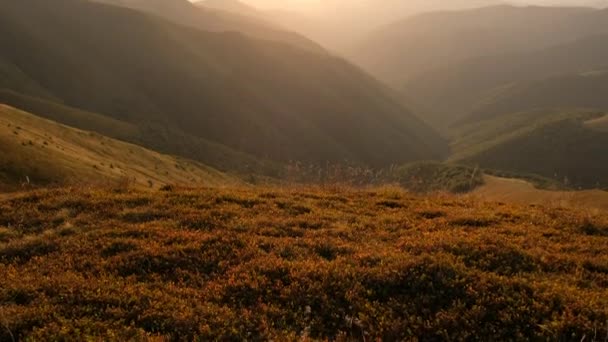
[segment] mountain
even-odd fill
[[[440,158],[445,152],[444,142],[437,134],[412,114],[380,83],[344,60],[322,53],[315,53],[286,44],[256,39],[234,32],[208,32],[174,24],[133,10],[75,0],[42,1],[32,0],[27,2],[4,2],[0,4],[0,44],[9,48],[2,50],[1,59],[41,89],[30,95],[132,124],[167,128],[261,158],[279,161],[298,160],[309,162],[339,161],[348,160],[374,166],[380,166],[414,160]],[[9,89],[22,88],[20,82],[10,83]]]
[[[585,26],[578,28],[575,24],[595,11],[588,8],[520,7],[501,5],[468,10],[432,12],[401,20],[377,30],[351,54],[352,58],[368,70],[382,79],[399,86],[425,72],[466,61],[478,57],[517,53],[540,49],[573,40],[587,35],[592,31]]]
[[[163,153],[178,155],[198,161],[223,171],[227,171],[243,175],[255,173],[273,176],[278,176],[282,168],[279,164],[231,149],[223,145],[194,136],[176,128],[148,122],[130,123],[99,114],[86,111],[49,100],[26,95],[0,88],[0,103],[7,104],[44,118],[84,130],[95,132],[105,136],[139,145]]]
[[[289,1],[290,5],[277,10],[269,11],[268,16],[283,26],[291,29],[313,39],[329,49],[344,54],[348,53],[361,42],[362,38],[367,37],[381,27],[410,16],[426,12],[444,9],[461,9],[500,4],[502,0],[406,0],[330,0],[316,1]],[[279,3],[287,1],[276,1]]]
[[[608,54],[605,43],[608,32],[608,10],[578,7],[520,7],[501,5],[461,11],[447,11],[428,13],[412,17],[381,28],[349,55],[356,62],[374,75],[404,92],[408,98],[414,98],[419,106],[429,109],[426,121],[442,129],[468,115],[478,102],[515,83],[533,81],[564,74],[585,72],[605,67]]]
[[[514,113],[490,119],[459,126],[457,134],[452,143],[453,155],[450,161],[471,165],[477,165],[483,168],[506,171],[522,174],[536,174],[562,182],[571,187],[592,188],[608,188],[608,155],[605,150],[608,145],[608,132],[602,129],[605,118],[604,113],[584,110],[551,111],[543,110],[526,112]]]
[[[238,6],[236,0],[222,0],[222,2],[232,3],[233,7],[215,8],[194,4],[187,0],[91,0],[97,2],[130,8],[147,12],[182,25],[186,25],[203,30],[217,32],[226,32],[230,31],[239,32],[256,38],[284,42],[302,48],[319,52],[323,51],[319,45],[308,39],[296,33],[287,31],[259,17],[228,10]]]
[[[167,184],[178,184],[190,186],[203,186],[237,184],[237,180],[202,164],[184,159],[161,154],[138,146],[119,141],[94,133],[75,129],[16,109],[5,105],[0,105],[0,152],[2,156],[0,163],[0,188],[9,189],[19,184],[46,185],[110,184],[129,183],[140,187],[155,188]]]
[[[561,108],[594,108],[600,110],[608,110],[608,73],[604,69],[590,72],[552,77],[536,81],[525,82],[507,87],[494,96],[479,104],[469,116],[464,119],[468,122],[487,119],[511,113],[527,111],[536,109]]]
[[[605,68],[608,60],[608,35],[593,35],[568,43],[530,52],[515,54],[508,54],[478,58],[462,63],[428,72],[412,80],[406,87],[409,96],[432,106],[432,113],[428,122],[449,124],[460,120],[470,114],[479,103],[495,96],[512,87],[516,84],[538,81],[566,74],[582,74]],[[555,99],[555,105],[559,104],[560,99]]]

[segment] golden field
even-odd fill
[[[172,189],[150,192],[125,189],[67,188],[33,191],[0,202],[0,341],[131,340],[189,341],[194,340],[426,340],[529,340],[604,341],[608,332],[608,216],[577,210],[483,202],[472,198],[443,195],[415,196],[396,188],[356,189],[336,186],[280,189],[269,187],[210,189]]]

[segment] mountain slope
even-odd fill
[[[508,54],[474,59],[469,61],[429,72],[418,77],[410,82],[406,87],[409,96],[414,97],[432,106],[434,114],[429,121],[436,123],[452,123],[458,121],[470,113],[474,108],[477,102],[502,92],[504,87],[509,87],[516,83],[535,81],[566,74],[579,74],[605,68],[608,63],[608,35],[594,35],[569,43],[531,52],[516,54]]]
[[[112,184],[128,182],[138,186],[156,188],[165,184],[179,184],[191,186],[211,186],[237,184],[238,180],[199,163],[161,154],[130,144],[111,139],[95,133],[83,131],[59,124],[4,105],[0,105],[0,183],[0,187],[11,188],[21,183],[29,183],[37,185],[62,184]]]
[[[6,89],[0,89],[0,102],[53,121],[60,122],[69,126],[98,133],[105,136],[139,145],[163,153],[178,155],[201,162],[214,168],[224,171],[230,171],[241,175],[260,174],[276,177],[280,174],[282,168],[279,164],[234,150],[222,145],[186,133],[182,130],[148,122],[132,123],[122,121],[106,116],[71,107],[46,99],[42,99],[17,93]]]
[[[455,162],[479,166],[485,168],[528,174],[536,174],[562,182],[569,186],[587,188],[608,188],[608,155],[605,150],[608,145],[608,132],[589,128],[586,122],[603,116],[603,113],[583,111],[535,111],[503,115],[497,118],[474,123],[460,127],[461,133],[454,140],[452,147],[454,154],[450,159]]]
[[[416,99],[416,106],[428,109],[425,120],[441,130],[468,115],[481,100],[492,96],[515,83],[527,82],[570,73],[580,73],[606,67],[608,52],[606,41],[608,36],[608,10],[568,7],[517,7],[503,5],[470,10],[434,12],[406,19],[380,29],[374,34],[351,55],[353,60],[378,77],[405,93],[404,97]]]
[[[535,109],[550,108],[593,108],[601,110],[608,110],[608,73],[602,70],[579,74],[559,76],[541,80],[516,84],[500,92],[495,96],[478,105],[469,117],[465,118],[468,122],[487,119],[510,113],[527,111]]]
[[[424,14],[405,19],[384,27],[375,32],[354,51],[352,58],[375,75],[399,87],[422,73],[479,57],[519,53],[545,48],[580,38],[593,33],[598,33],[599,27],[590,27],[581,25],[589,14],[595,13],[592,9],[579,8],[529,7],[517,7],[502,5],[462,11],[444,11]],[[604,23],[604,33],[608,28]]]
[[[44,1],[33,0],[27,4],[20,2],[4,2],[0,4],[1,45],[11,48],[2,50],[2,57],[39,84],[49,93],[70,106],[109,116],[122,121],[161,125],[244,152],[276,160],[300,160],[312,162],[349,160],[374,165],[383,165],[413,160],[438,158],[445,152],[443,142],[434,132],[406,110],[383,86],[353,66],[340,59],[324,54],[317,54],[283,44],[252,39],[241,34],[206,32],[172,24],[131,10],[73,0]]]
[[[211,8],[194,4],[187,0],[92,0],[97,2],[130,8],[147,12],[182,25],[186,25],[208,31],[221,32],[230,31],[239,32],[256,38],[282,42],[305,49],[323,53],[322,47],[312,41],[296,33],[287,31],[259,17],[228,11],[224,9],[218,11]]]

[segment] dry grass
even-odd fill
[[[608,331],[608,217],[563,209],[486,203],[451,196],[417,197],[395,188],[360,190],[336,187],[279,189],[273,188],[174,190],[155,193],[121,190],[72,189],[40,190],[0,203],[0,339],[65,340],[146,340],[151,338],[173,340],[298,340],[302,339],[403,340],[542,340],[603,341]]]
[[[33,185],[64,184],[74,185],[84,183],[115,184],[125,182],[147,188],[158,188],[166,184],[182,184],[192,186],[204,186],[230,184],[238,184],[237,180],[213,169],[196,162],[162,154],[134,145],[108,138],[95,133],[83,131],[59,124],[4,105],[0,105],[0,154],[3,158],[0,162],[0,191],[3,184],[12,184],[27,183],[26,176]]]
[[[535,188],[532,184],[523,180],[503,178],[485,175],[484,178],[484,185],[472,192],[472,195],[485,200],[524,204],[543,205],[551,207],[566,208],[570,208],[580,210],[602,212],[608,212],[608,191],[596,190],[566,191],[556,191],[544,190]]]

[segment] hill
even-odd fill
[[[278,177],[282,169],[281,164],[240,152],[222,145],[195,136],[178,129],[148,122],[130,123],[102,115],[67,106],[53,101],[20,94],[6,89],[0,89],[0,102],[50,120],[63,123],[69,126],[98,133],[105,136],[139,145],[163,153],[175,155],[180,155],[189,159],[196,160],[217,169],[245,176],[256,174]]]
[[[1,45],[11,47],[2,50],[1,57],[63,104],[130,123],[160,126],[261,158],[279,161],[294,160],[317,162],[350,160],[376,166],[422,159],[440,158],[445,152],[445,143],[438,135],[407,110],[384,86],[342,59],[299,49],[285,44],[253,39],[242,34],[207,32],[173,24],[133,10],[75,0],[58,0],[51,3],[38,0],[30,2],[4,2],[0,4]]]
[[[47,185],[107,184],[126,183],[148,188],[156,188],[168,184],[211,186],[238,184],[237,180],[216,170],[195,162],[157,153],[138,146],[111,139],[95,133],[83,131],[59,124],[4,105],[0,105],[0,152],[2,156],[0,163],[0,187],[6,189],[15,188],[20,184],[40,186]]]
[[[537,188],[532,184],[523,180],[510,178],[504,178],[486,175],[484,178],[484,184],[477,188],[471,192],[472,196],[487,201],[499,201],[505,203],[518,203],[528,205],[541,205],[587,211],[604,212],[608,212],[608,191],[597,190],[569,191],[541,190]]]
[[[578,74],[558,76],[540,80],[515,84],[499,92],[494,96],[477,105],[471,115],[464,119],[468,122],[487,119],[510,113],[527,111],[546,108],[594,108],[600,110],[608,110],[608,99],[605,95],[608,91],[608,73],[602,70]]]
[[[451,157],[452,161],[485,168],[527,174],[537,174],[563,183],[567,186],[578,188],[608,188],[608,155],[604,152],[608,142],[608,133],[588,128],[586,122],[603,116],[604,113],[580,111],[540,111],[517,113],[466,125],[460,127],[460,132],[456,134],[452,146],[454,153]]]
[[[588,8],[530,7],[519,7],[503,5],[465,10],[431,12],[407,18],[382,27],[372,34],[353,52],[352,58],[378,77],[400,87],[420,75],[433,70],[454,65],[479,57],[521,53],[538,50],[562,44],[594,34],[600,34],[600,27],[589,27],[581,24],[596,11]],[[607,32],[608,27],[603,27],[603,32]]]
[[[218,32],[234,31],[257,38],[281,42],[320,53],[324,53],[323,49],[313,41],[293,32],[290,32],[275,25],[259,16],[253,15],[255,10],[247,11],[242,3],[239,7],[237,0],[222,0],[223,5],[213,6],[213,2],[203,6],[199,3],[192,3],[188,0],[92,0],[97,2],[131,8],[153,14],[181,25],[186,25],[202,30]]]
[[[415,97],[432,107],[434,116],[428,118],[430,122],[447,124],[456,122],[468,116],[478,104],[488,98],[492,98],[516,85],[536,81],[541,81],[565,75],[583,74],[605,69],[608,56],[608,48],[605,43],[608,36],[594,35],[569,43],[533,52],[518,54],[510,54],[478,58],[463,63],[429,72],[411,81],[407,87],[409,97]],[[555,88],[561,86],[548,80],[548,84]],[[560,99],[555,99],[555,103],[559,104]],[[563,92],[564,96],[573,96]]]
[[[32,192],[0,204],[0,313],[4,320],[0,338],[47,340],[76,339],[263,340],[340,339],[405,340],[423,337],[441,340],[507,340],[515,336],[530,340],[573,339],[604,334],[608,328],[607,217],[582,211],[479,202],[460,197],[417,197],[395,189],[343,190],[254,188],[246,189],[178,190],[170,192],[109,191],[70,188]]]
[[[416,99],[416,105],[428,109],[425,120],[443,131],[451,124],[470,114],[479,102],[510,86],[567,74],[577,74],[605,68],[608,51],[605,44],[608,31],[608,10],[570,7],[519,7],[503,5],[460,11],[447,11],[422,14],[386,26],[379,30],[349,56],[368,71],[405,93],[404,97]]]

